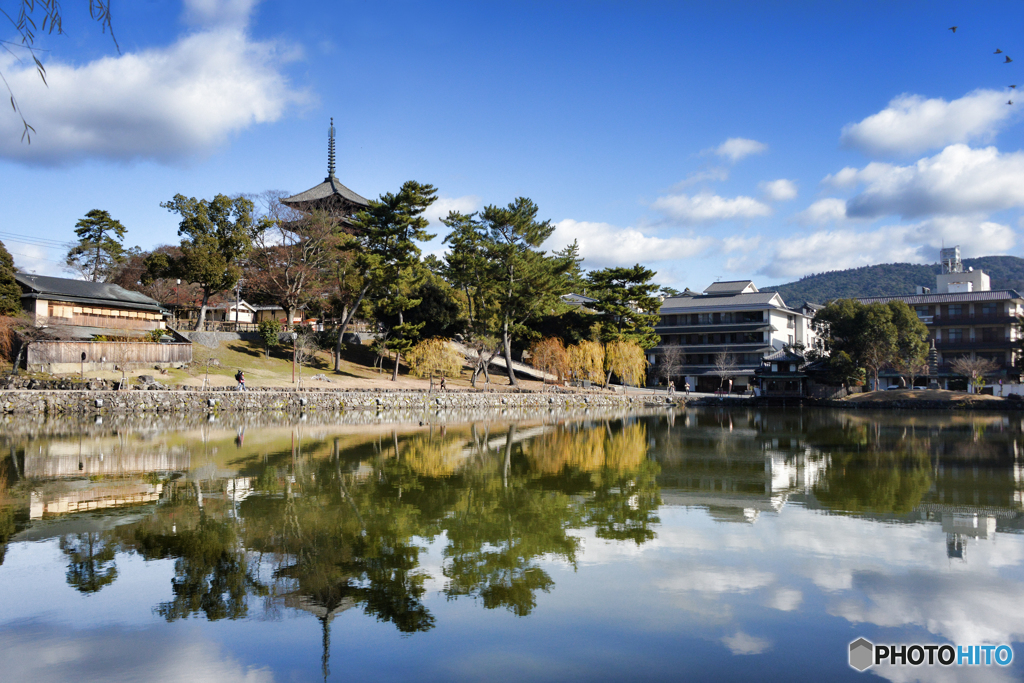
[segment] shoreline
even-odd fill
[[[369,411],[394,410],[462,410],[528,408],[644,407],[645,397],[616,393],[493,391],[460,391],[434,392],[398,389],[327,389],[235,391],[219,389],[207,390],[49,390],[0,390],[0,414],[95,415],[137,413],[293,412],[362,410]]]

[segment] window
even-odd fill
[[[984,328],[980,328],[981,336],[981,340],[985,342],[992,342],[1003,341],[1005,336],[1002,328],[994,327],[988,327]]]
[[[952,343],[958,343],[964,341],[964,330],[959,328],[953,328],[945,331],[946,341]]]
[[[928,306],[916,306],[915,310],[918,317],[921,318],[929,317],[931,314]]]
[[[993,303],[985,303],[981,305],[981,315],[987,317],[993,317],[997,315],[997,304]]]
[[[961,317],[963,314],[963,308],[962,304],[950,304],[948,307],[948,317]]]

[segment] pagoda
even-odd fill
[[[312,188],[281,200],[283,204],[296,210],[307,214],[317,210],[323,211],[343,223],[348,223],[356,213],[369,207],[369,201],[342,184],[335,176],[335,130],[332,117],[329,130],[328,159],[328,175],[323,182]]]

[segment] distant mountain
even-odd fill
[[[935,288],[935,275],[941,272],[941,264],[923,265],[897,263],[877,265],[811,275],[794,282],[760,289],[764,291],[778,291],[789,306],[797,306],[806,301],[813,303],[823,304],[833,299],[904,294],[913,294],[917,285]],[[992,289],[1014,289],[1024,293],[1024,259],[1013,256],[989,256],[963,260],[964,268],[982,269],[990,276]]]

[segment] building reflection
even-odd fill
[[[169,622],[198,615],[213,621],[289,610],[308,614],[320,621],[324,672],[328,671],[331,624],[359,613],[410,634],[434,628],[428,585],[451,600],[472,599],[483,607],[525,617],[537,610],[539,596],[556,588],[549,561],[575,566],[582,553],[580,529],[608,542],[643,546],[658,536],[661,506],[696,508],[721,523],[754,524],[793,505],[830,515],[851,515],[884,523],[927,523],[942,528],[948,559],[967,562],[971,544],[991,543],[999,532],[1024,530],[1022,424],[1005,416],[872,414],[832,411],[686,410],[678,412],[518,424],[482,421],[463,425],[426,425],[405,430],[383,428],[338,437],[326,429],[297,425],[275,431],[250,429],[243,440],[234,431],[199,428],[188,434],[139,437],[124,433],[12,440],[0,465],[0,554],[10,541],[57,538],[67,560],[67,582],[81,592],[98,592],[117,580],[117,557],[124,552],[175,563],[168,599],[153,608]],[[421,557],[431,543],[440,543],[441,568],[427,575]]]

